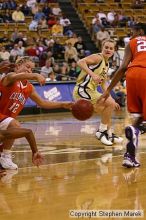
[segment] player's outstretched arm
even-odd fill
[[[24,80],[34,80],[40,83],[40,85],[46,84],[45,83],[45,78],[41,75],[37,73],[24,72],[18,73],[13,73],[15,72],[7,74],[3,80],[3,85],[6,86],[7,86],[14,83],[14,82]]]
[[[0,140],[3,141],[5,139],[15,139],[25,137],[27,140],[29,144],[32,151],[32,162],[36,165],[38,166],[42,164],[43,160],[43,159],[42,155],[38,152],[36,141],[33,133],[31,129],[21,128],[11,128],[7,130],[0,130]]]
[[[31,99],[40,107],[46,109],[53,109],[62,108],[71,110],[73,103],[74,102],[57,102],[47,101],[41,98],[36,91],[34,87],[33,86],[33,90],[30,96]]]

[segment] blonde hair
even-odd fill
[[[32,61],[32,59],[28,56],[24,56],[22,57],[18,57],[15,62],[16,65],[20,65],[28,61]]]
[[[105,43],[110,42],[108,43],[113,43],[115,48],[116,44],[116,42],[114,40],[110,39],[106,40],[105,39],[102,43],[102,49],[103,47],[105,44]]]

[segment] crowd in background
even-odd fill
[[[30,56],[36,64],[35,72],[38,72],[46,77],[47,81],[52,81],[75,80],[78,76],[81,70],[77,65],[78,60],[90,54],[90,48],[87,48],[82,37],[77,35],[72,28],[71,22],[63,13],[59,6],[50,7],[50,3],[55,3],[55,0],[28,0],[22,4],[17,4],[17,1],[13,0],[0,1],[0,10],[5,13],[0,13],[0,23],[26,23],[25,21],[27,16],[31,16],[33,18],[28,25],[28,30],[37,32],[39,36],[35,37],[26,34],[28,32],[20,32],[17,27],[11,35],[9,35],[5,31],[2,37],[0,37],[0,60],[10,60],[14,62],[18,56]],[[114,27],[118,26],[123,27],[128,25],[130,27],[135,24],[136,21],[131,18],[126,17],[122,12],[117,15],[113,10],[107,14],[101,11],[92,19],[92,29],[96,38],[97,47],[100,52],[102,41],[110,38],[112,34],[106,29],[110,27]],[[112,59],[109,74],[110,79],[120,64],[120,56],[118,52],[118,45]],[[116,88],[116,92],[120,100],[124,106],[125,89],[123,82]],[[39,33],[43,30],[47,30],[52,34],[47,37],[42,37]],[[61,43],[59,37],[68,36],[64,44]],[[122,98],[120,97],[122,92]]]

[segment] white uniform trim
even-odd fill
[[[142,116],[142,114],[138,113],[131,113],[131,116],[134,118],[138,118]]]
[[[8,127],[11,121],[15,119],[11,117],[9,117],[5,119],[1,122],[0,123],[0,130],[6,130]]]

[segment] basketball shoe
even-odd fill
[[[119,137],[115,134],[113,132],[111,138],[109,135],[109,139],[112,143],[119,144],[123,142],[123,138],[121,137]]]
[[[140,165],[139,161],[136,160],[135,155],[136,152],[135,152],[138,145],[138,141],[139,133],[140,133],[139,129],[133,127],[133,126],[129,126],[125,128],[125,135],[128,140],[127,146],[125,147],[127,147],[127,151],[124,155],[124,159],[122,165],[128,168],[133,167],[139,167]]]
[[[13,170],[18,169],[18,168],[17,164],[16,164],[12,162],[12,158],[11,154],[9,154],[1,153],[0,159],[0,163],[1,165],[4,169],[8,169]]]
[[[108,135],[107,130],[103,131],[97,130],[96,135],[97,139],[101,141],[101,143],[103,143],[105,145],[110,146],[114,144],[109,140],[109,139]]]
[[[140,162],[134,157],[136,156],[132,156],[128,153],[125,153],[124,155],[124,159],[122,165],[123,166],[127,168],[138,167],[140,166]]]

